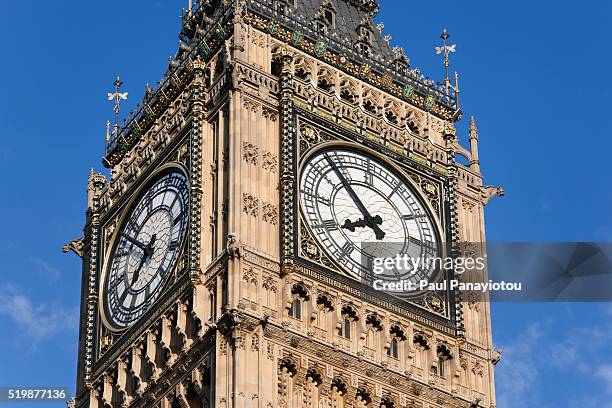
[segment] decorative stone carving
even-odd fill
[[[268,119],[273,122],[275,122],[277,121],[278,113],[275,111],[269,108],[264,107],[262,110],[262,116],[267,119]]]
[[[254,164],[257,165],[258,159],[258,147],[248,142],[243,142],[243,159],[248,163]]]
[[[257,113],[260,105],[258,103],[248,99],[245,99],[243,104],[245,109],[249,110],[254,113]]]
[[[237,238],[236,234],[232,233],[228,234],[228,242],[226,250],[231,260],[232,259],[240,257],[241,253],[242,246],[239,239]]]
[[[252,195],[247,193],[243,193],[243,212],[254,217],[258,217],[259,207],[259,199]]]
[[[77,255],[82,258],[83,256],[83,245],[84,237],[82,237],[77,239],[69,242],[63,246],[63,253],[73,252]]]
[[[277,156],[269,152],[265,152],[263,155],[262,160],[263,158],[262,167],[263,169],[268,171],[272,173],[277,173],[278,169],[278,163]]]
[[[505,192],[503,188],[489,185],[485,186],[480,186],[480,195],[483,205],[487,205],[495,196],[501,197],[505,195]]]
[[[278,211],[277,207],[270,203],[264,203],[262,207],[262,217],[265,222],[268,222],[273,225],[277,225],[278,223]]]

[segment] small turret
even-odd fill
[[[470,169],[480,173],[480,163],[478,153],[478,133],[474,117],[472,115],[470,118],[469,137],[471,154]]]

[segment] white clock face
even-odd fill
[[[315,153],[304,166],[301,174],[300,189],[302,212],[317,240],[331,258],[354,277],[370,281],[378,276],[386,280],[405,279],[416,281],[423,279],[431,279],[435,271],[433,267],[409,268],[391,268],[377,276],[373,275],[374,258],[384,258],[402,256],[431,258],[437,256],[440,246],[433,220],[411,186],[395,172],[371,156],[349,149],[328,149]]]
[[[159,296],[176,262],[185,237],[188,223],[188,184],[185,175],[174,169],[159,174],[130,209],[119,230],[109,259],[104,287],[104,301],[105,315],[109,324],[116,329],[126,328],[136,321]]]

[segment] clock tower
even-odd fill
[[[66,245],[83,259],[76,407],[338,407],[495,407],[493,365],[498,360],[492,346],[489,303],[446,289],[393,292],[373,286],[374,258],[401,255],[459,257],[461,242],[484,243],[484,204],[504,190],[484,185],[479,166],[477,129],[471,118],[468,150],[459,144],[454,124],[461,119],[457,80],[449,80],[447,33],[442,35],[446,77],[441,85],[423,77],[373,21],[379,6],[377,0],[197,0],[183,15],[177,52],[157,86],[147,92],[125,124],[110,134],[103,162],[111,177],[90,173],[85,236]],[[452,268],[423,267],[406,276],[433,282],[458,277]],[[403,277],[402,271],[394,270],[385,279]]]

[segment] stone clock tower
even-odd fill
[[[103,164],[110,169],[110,179],[92,172],[89,179],[85,236],[66,246],[83,256],[81,306],[76,407],[420,407],[495,407],[493,365],[496,359],[492,344],[488,303],[466,299],[456,292],[440,291],[394,294],[372,288],[372,259],[364,244],[395,245],[412,254],[457,254],[459,242],[484,242],[483,206],[502,190],[483,185],[479,168],[477,127],[471,120],[469,150],[460,146],[454,125],[461,117],[456,83],[435,84],[411,69],[401,47],[392,48],[373,19],[379,8],[376,0],[212,0],[197,2],[183,14],[178,50],[156,88],[148,90],[135,112],[109,139]],[[419,276],[433,280],[453,277],[453,270],[419,270]]]

